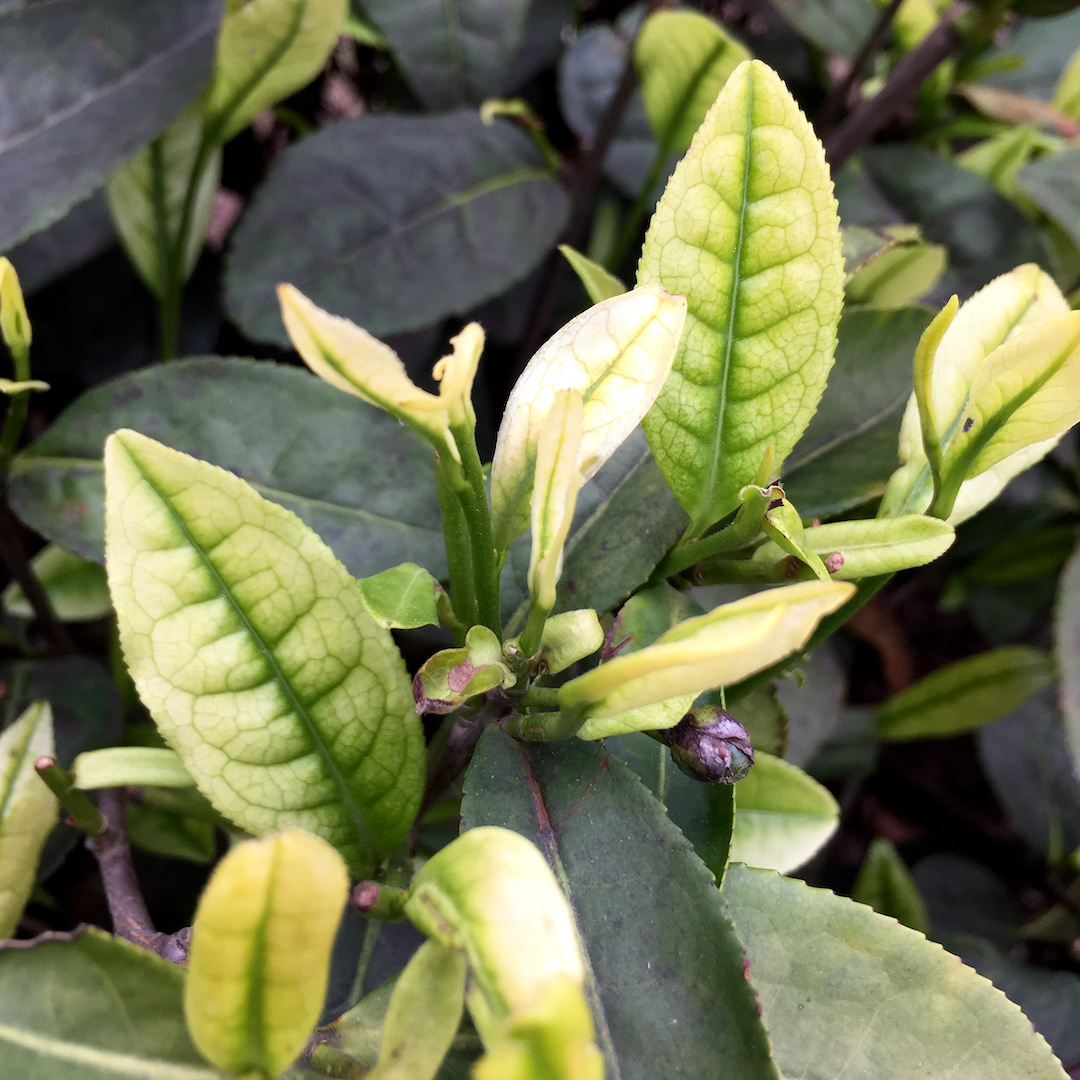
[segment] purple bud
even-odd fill
[[[675,727],[658,733],[670,747],[673,760],[683,772],[694,779],[704,782],[733,784],[747,775],[754,761],[753,746],[745,728],[727,712],[716,706],[705,706],[689,711]]]

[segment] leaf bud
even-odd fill
[[[754,751],[748,732],[735,718],[718,706],[703,706],[687,712],[675,727],[657,733],[671,748],[672,759],[685,774],[698,781],[731,785],[744,778],[749,772],[754,762]]]

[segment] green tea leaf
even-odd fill
[[[813,415],[831,367],[843,294],[839,225],[825,155],[810,126],[776,74],[757,60],[743,65],[731,76],[668,184],[646,236],[638,276],[640,282],[658,282],[687,297],[690,313],[671,375],[643,426],[663,475],[693,520],[692,531],[698,534],[736,506],[739,490],[754,479],[768,445],[779,463],[789,454]]]
[[[206,130],[212,143],[223,143],[247,126],[258,113],[305,86],[319,73],[341,33],[348,8],[348,0],[243,0],[229,3],[219,36],[214,76],[206,105]]]
[[[264,500],[240,478],[129,431],[120,431],[106,443],[108,571],[125,657],[140,696],[201,790],[222,813],[256,835],[288,825],[302,826],[336,844],[357,876],[368,876],[411,826],[423,788],[423,743],[404,666],[389,634],[368,616],[355,583],[316,535],[289,512]]]
[[[226,278],[226,301],[230,312],[248,336],[288,346],[274,290],[280,282],[291,282],[321,308],[349,319],[379,337],[424,327],[447,315],[461,313],[501,293],[528,275],[551,249],[562,230],[569,210],[568,198],[527,134],[505,120],[485,128],[474,109],[432,116],[385,114],[334,123],[286,150],[247,211],[234,237]]]
[[[408,81],[429,110],[438,111],[462,105],[475,104],[506,91],[513,60],[523,42],[530,4],[525,0],[422,0],[402,4],[396,0],[364,0],[363,8],[387,39]]]
[[[926,906],[906,865],[891,842],[882,836],[872,841],[853,888],[852,899],[873,908],[879,914],[894,917],[899,923],[925,935],[929,932],[930,921]]]
[[[74,786],[86,790],[111,787],[144,786],[182,788],[194,786],[194,781],[177,754],[172,750],[155,747],[125,746],[105,748],[82,753],[74,761],[71,772]]]
[[[5,193],[0,215],[0,251],[57,221],[68,209],[100,186],[108,174],[175,119],[202,89],[211,71],[215,38],[221,14],[221,0],[61,0],[53,3],[4,5],[0,13],[0,93],[6,104],[0,144],[0,189]]]
[[[223,1080],[223,1074],[207,1065],[192,1043],[185,1028],[181,1005],[186,969],[95,928],[85,928],[70,940],[42,941],[27,949],[0,949],[0,1039],[6,1068],[15,1076],[47,1080],[177,1080]]]
[[[878,735],[890,741],[946,737],[974,729],[997,720],[1054,679],[1054,664],[1046,653],[1028,646],[1016,645],[1000,648],[952,663],[926,676],[888,700],[877,712]]]
[[[578,277],[593,305],[628,291],[622,281],[608,271],[602,266],[567,244],[560,244],[559,249]]]
[[[855,902],[764,871],[732,867],[725,878],[723,894],[748,954],[751,980],[757,990],[779,1067],[785,1076],[835,1077],[843,1075],[878,1080],[914,1080],[930,1075],[966,1080],[1065,1080],[1064,1070],[1018,1008],[988,982],[936,944]]]
[[[403,563],[379,574],[361,579],[358,586],[368,611],[381,626],[390,629],[409,629],[438,624],[437,597],[442,587],[428,571],[414,563]]]
[[[871,33],[879,13],[876,6],[867,0],[773,0],[773,5],[798,34],[828,53],[854,58]]]
[[[1073,120],[1080,120],[1080,49],[1073,53],[1061,74],[1054,96],[1054,104]]]
[[[803,865],[822,847],[836,830],[839,820],[839,806],[829,792],[799,768],[767,753],[757,752],[751,772],[735,785],[735,816],[729,857],[730,861],[787,873]]]
[[[221,151],[216,150],[203,159],[198,177],[193,176],[203,138],[204,101],[201,97],[160,135],[110,176],[106,189],[111,216],[126,251],[148,288],[161,298],[177,261],[178,280],[186,282],[200,255],[220,181]],[[176,251],[190,183],[195,182],[190,212],[190,225],[183,253]]]
[[[38,756],[55,756],[51,709],[47,702],[36,702],[27,709],[18,720],[0,732],[0,864],[5,869],[0,883],[0,939],[13,937],[35,882],[42,847],[57,821],[58,805],[56,798],[35,773],[34,764]]]
[[[267,497],[294,511],[325,540],[354,575],[371,575],[408,558],[437,574],[445,573],[445,556],[429,450],[392,419],[303,371],[284,365],[209,356],[145,368],[86,392],[13,462],[9,496],[17,513],[38,532],[84,557],[103,562],[104,502],[101,457],[105,438],[122,425],[149,433],[173,447],[236,472]]]
[[[192,926],[184,1009],[191,1038],[210,1062],[231,1073],[277,1077],[302,1051],[321,1013],[328,980],[331,949],[348,893],[348,877],[343,860],[326,842],[295,828],[235,846],[216,868],[200,899]]]
[[[1074,244],[1080,245],[1080,184],[1077,180],[1077,168],[1080,161],[1080,148],[1068,147],[1054,154],[1049,154],[1022,169],[1015,177],[1018,188],[1066,232]]]
[[[845,289],[847,302],[886,308],[901,307],[916,301],[934,288],[945,269],[947,258],[945,247],[917,240],[895,241],[859,267],[846,283]]]
[[[41,550],[30,562],[36,577],[45,590],[53,608],[60,620],[75,622],[101,619],[111,613],[112,606],[104,570],[95,563],[66,551],[57,545],[51,543]],[[4,591],[0,602],[7,613],[22,618],[34,618],[34,611],[17,583],[12,581]]]
[[[725,916],[711,876],[655,800],[626,766],[602,747],[580,742],[522,746],[494,728],[483,735],[465,779],[464,828],[493,824],[513,829],[536,843],[568,892],[586,959],[586,991],[609,1075],[629,1080],[655,1080],[657,1076],[738,1077],[742,1080],[778,1080],[751,990],[743,974],[742,948]]]
[[[201,864],[211,863],[217,854],[215,827],[211,824],[164,808],[129,800],[126,808],[129,839],[134,846],[146,851],[169,858],[177,858]]]
[[[684,153],[689,147],[693,137],[729,77],[741,63],[751,58],[746,48],[729,36],[717,22],[697,12],[659,10],[646,19],[634,42],[634,59],[646,111],[654,135],[662,153]]]

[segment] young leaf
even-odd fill
[[[106,189],[110,213],[123,245],[147,287],[161,298],[175,269],[180,281],[187,281],[200,255],[220,181],[221,151],[216,149],[202,161],[198,177],[193,176],[203,138],[204,98],[200,98],[158,137],[110,176]],[[184,252],[176,251],[191,183],[195,183],[190,210],[190,220]]]
[[[51,709],[47,702],[39,701],[32,705],[12,724],[0,734],[0,865],[4,869],[0,881],[0,940],[13,936],[35,883],[41,849],[57,821],[58,803],[52,792],[35,773],[34,762],[40,756],[56,756]]]
[[[735,785],[735,815],[729,857],[730,861],[788,874],[804,864],[827,842],[836,829],[839,821],[839,806],[829,792],[804,772],[780,758],[758,751],[749,774]]]
[[[493,632],[483,625],[475,625],[468,630],[463,647],[442,650],[429,657],[420,668],[412,682],[417,713],[447,714],[455,710],[466,701],[496,687],[513,687],[517,680],[506,663],[501,643]]]
[[[87,621],[100,619],[110,614],[112,608],[105,571],[97,564],[66,551],[57,545],[49,544],[31,560],[33,571],[46,592],[57,616],[65,622]],[[33,618],[34,612],[18,584],[11,582],[0,599],[5,611],[20,618]]]
[[[341,32],[348,8],[348,0],[231,0],[219,34],[214,76],[206,106],[206,129],[212,142],[220,145],[247,126],[258,113],[307,85],[320,71]]]
[[[538,440],[558,390],[576,390],[584,399],[583,435],[578,458],[585,481],[592,477],[629,435],[651,406],[669,374],[686,315],[686,300],[670,294],[660,285],[637,288],[594,306],[565,325],[536,352],[513,388],[503,415],[491,469],[492,526],[496,549],[503,553],[528,524]]]
[[[1064,1070],[1018,1008],[988,982],[935,943],[853,901],[765,871],[732,866],[726,876],[722,893],[748,954],[750,980],[756,988],[779,1068],[785,1076],[857,1076],[882,1080],[917,1080],[928,1075],[949,1077],[953,1080],[1065,1080]]]
[[[206,1064],[185,1031],[181,1003],[186,969],[92,927],[77,931],[70,940],[40,941],[30,948],[0,950],[0,1041],[5,1069],[10,1076],[40,1080],[208,1080],[222,1080],[222,1073]]]
[[[631,1080],[651,1080],[663,1076],[707,1077],[725,1073],[740,1080],[778,1080],[752,993],[743,971],[743,954],[710,875],[652,795],[617,757],[602,747],[574,741],[558,744],[521,746],[495,728],[483,735],[464,782],[463,826],[499,825],[516,830],[537,844],[565,889],[586,959],[586,993],[606,1062],[606,1076]]]
[[[929,933],[930,923],[928,912],[911,873],[891,842],[882,836],[872,841],[853,888],[852,899],[871,907],[880,914],[893,917],[903,925],[924,934]]]
[[[690,312],[672,373],[643,426],[662,472],[691,518],[695,535],[736,507],[739,489],[754,480],[766,447],[772,445],[778,463],[790,453],[816,408],[831,366],[843,296],[843,271],[836,204],[822,146],[776,73],[755,60],[740,66],[728,81],[667,186],[646,237],[638,273],[639,283],[656,282],[687,297]]]
[[[591,609],[578,609],[561,613],[547,619],[543,629],[538,656],[550,674],[556,674],[600,649],[604,642],[605,635],[596,612]]]
[[[321,1013],[327,985],[331,949],[348,893],[348,876],[342,859],[328,843],[294,828],[237,846],[219,863],[199,901],[192,929],[184,1008],[191,1039],[210,1062],[232,1073],[277,1077],[302,1051]]]
[[[943,246],[926,243],[917,237],[910,239],[892,238],[885,248],[858,267],[845,283],[845,295],[847,304],[860,304],[883,308],[895,308],[913,303],[933,289],[945,270],[948,257]]]
[[[602,266],[567,244],[561,244],[558,248],[577,275],[593,304],[597,304],[603,301],[624,293],[628,290],[621,281]]]
[[[830,579],[830,572],[817,554],[804,543],[805,531],[798,513],[790,502],[784,498],[778,506],[767,510],[761,521],[761,529],[771,540],[770,549],[777,549],[803,562],[818,580],[826,581]]]
[[[955,662],[930,674],[894,696],[877,710],[877,724],[879,737],[891,741],[946,737],[976,728],[1000,718],[1054,679],[1054,666],[1051,658],[1041,651],[1024,645],[1003,647]]]
[[[184,788],[194,786],[194,781],[177,754],[169,749],[140,746],[121,746],[84,752],[74,760],[71,771],[74,786],[86,790],[110,787],[145,786],[172,788]]]
[[[257,835],[287,825],[302,826],[336,844],[357,876],[367,876],[412,825],[423,787],[423,742],[403,663],[388,633],[367,614],[355,582],[318,538],[291,513],[266,501],[237,476],[163,446],[130,430],[111,435],[106,447],[107,564],[125,658],[141,697],[200,789],[224,815]]]
[[[32,328],[26,308],[24,295],[18,274],[8,258],[0,256],[0,336],[13,356],[27,353],[32,341]],[[17,383],[8,382],[6,393],[19,392],[12,389]]]
[[[693,137],[727,80],[741,62],[751,59],[749,52],[712,19],[697,12],[659,10],[646,19],[634,42],[634,59],[647,115],[661,153],[684,153],[689,147]]]
[[[439,583],[428,571],[414,563],[407,562],[359,581],[358,586],[367,609],[378,623],[388,629],[410,629],[430,625],[438,625],[437,597],[441,590]]]

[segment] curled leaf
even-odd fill
[[[0,335],[13,354],[24,353],[29,349],[32,338],[32,332],[19,279],[14,267],[6,257],[0,256]]]
[[[464,647],[442,650],[434,654],[420,668],[413,680],[413,691],[417,713],[445,714],[453,711],[468,700],[497,687],[512,687],[517,680],[505,660],[502,646],[495,634],[485,626],[477,624],[468,630]]]

